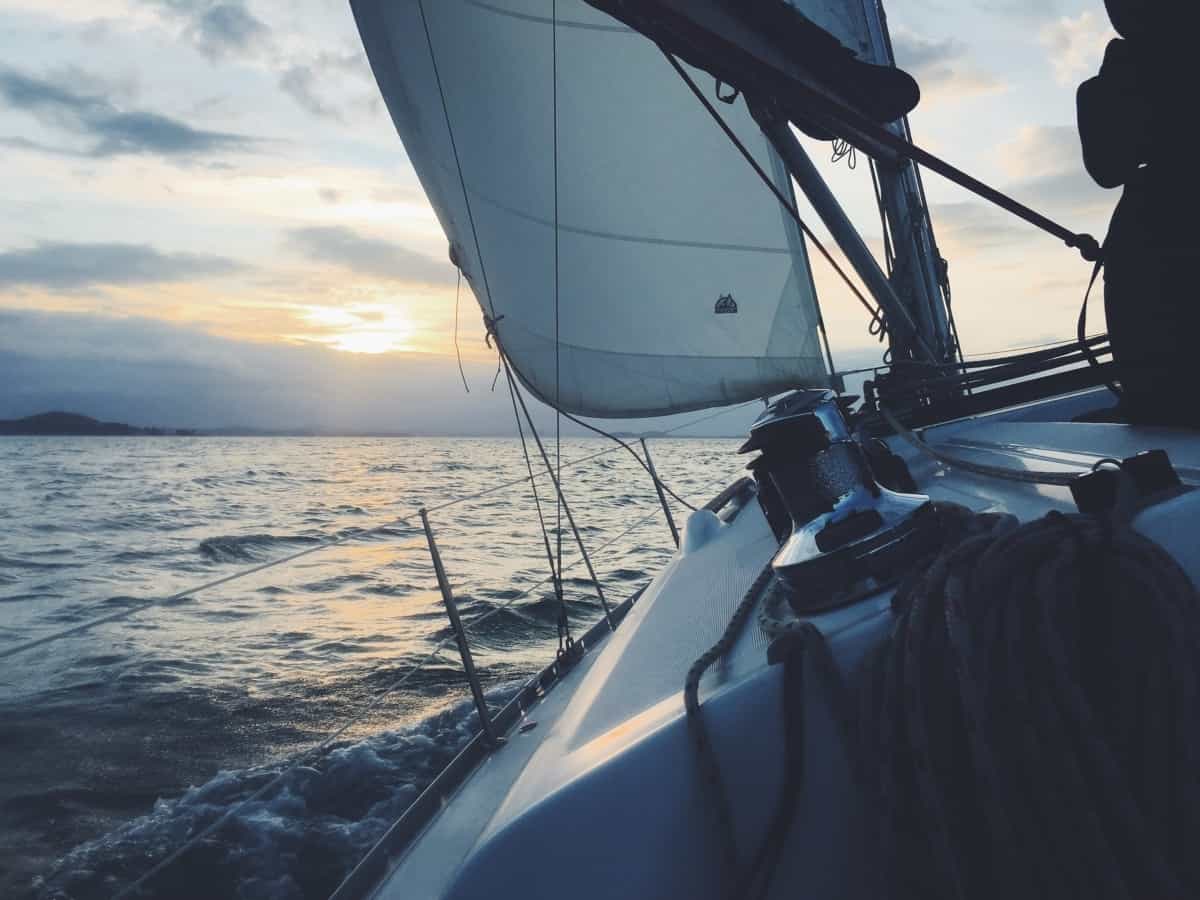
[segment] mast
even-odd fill
[[[922,339],[935,353],[938,362],[954,363],[958,354],[957,337],[951,325],[949,308],[950,296],[947,264],[938,251],[921,176],[917,165],[908,158],[896,158],[891,161],[872,161],[878,180],[880,201],[890,242],[892,258],[889,262],[890,276],[894,291],[908,307]],[[895,59],[882,0],[856,0],[861,3],[869,41],[866,61],[881,65],[895,66]],[[908,116],[885,127],[893,133],[911,143]]]

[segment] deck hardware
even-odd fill
[[[648,469],[650,473],[676,547],[680,546],[680,537],[664,492],[647,445],[646,441],[643,437],[640,441],[643,450]]]
[[[419,513],[426,536],[439,587],[451,625],[453,629],[480,721],[481,729],[488,745],[494,748],[501,743],[496,734],[477,671],[470,651],[468,639],[440,555],[426,509],[422,508]]]
[[[1165,450],[1156,449],[1139,453],[1124,460],[1103,459],[1094,464],[1090,473],[1078,477],[1071,482],[1070,489],[1079,511],[1086,514],[1107,515],[1119,521],[1128,521],[1141,510],[1192,489],[1184,485]]]
[[[941,540],[940,522],[926,495],[895,492],[878,485],[860,443],[854,440],[836,397],[830,391],[798,391],[781,398],[757,419],[741,452],[762,451],[761,461],[755,468],[756,478],[769,479],[790,522],[790,533],[772,562],[776,575],[791,590],[790,602],[797,616],[844,605],[893,581],[917,558],[936,550]]]

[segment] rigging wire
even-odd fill
[[[452,126],[445,93],[440,74],[423,0],[418,0],[418,7],[429,52],[432,68],[437,86],[448,135],[464,200],[465,207],[479,263],[488,304],[493,320],[497,319],[488,278],[459,153]]]
[[[561,481],[551,474],[559,501],[565,511],[577,545],[586,563],[591,580],[604,609],[610,628],[614,628],[611,612],[601,584],[592,567],[584,541],[564,496]],[[507,356],[501,347],[501,357],[506,372],[539,451],[547,471],[553,473],[553,469],[547,452],[515,378]]]
[[[554,580],[554,588],[559,608],[558,633],[560,654],[574,642],[570,636],[569,623],[563,591],[561,572],[561,542],[557,561],[551,549],[547,527],[528,449],[523,425],[518,409],[511,374],[507,382],[524,458],[535,503],[540,530],[551,574]]]
[[[155,877],[199,844],[211,837],[252,803],[266,795],[286,779],[290,774],[331,745],[378,708],[385,699],[405,684],[432,662],[455,637],[451,635],[439,642],[428,655],[424,657],[396,680],[371,697],[360,711],[315,746],[295,757],[280,772],[218,818],[114,896],[113,900],[122,900],[135,896]],[[529,595],[550,580],[548,576],[463,626],[464,632],[469,633]],[[656,508],[619,534],[595,548],[593,554],[602,552],[624,538],[659,514],[661,507]],[[568,565],[568,570],[584,560],[580,555]]]
[[[697,507],[682,498],[671,489],[666,483],[661,481],[652,469],[641,457],[634,448],[618,437],[598,427],[592,425],[569,413],[563,412],[562,415],[569,420],[580,426],[609,439],[624,448],[665,492],[683,506],[691,511],[696,511]]]
[[[561,431],[560,330],[560,239],[558,101],[558,45],[557,0],[551,0],[552,77],[554,246],[554,318],[555,340],[554,350],[555,380],[555,446],[556,484],[561,486]],[[557,564],[560,571],[562,566],[562,496],[560,487],[556,495],[556,532]],[[568,650],[571,642],[560,578],[559,591],[562,620],[565,628]],[[560,630],[560,645],[564,639]],[[512,388],[512,379],[510,374],[510,391]]]
[[[698,99],[766,186],[776,197],[780,203],[847,286],[872,317],[872,325],[878,322],[880,328],[886,330],[886,319],[882,311],[873,306],[824,244],[801,217],[795,204],[787,198],[754,157],[747,147],[724,120],[675,56],[660,45],[661,50],[671,65]]]
[[[0,650],[0,660],[8,658],[67,637],[88,632],[99,626],[123,620],[154,606],[164,606],[188,598],[193,595],[305,557],[334,547],[397,527],[413,524],[411,517],[393,519],[364,531],[357,531],[327,540],[305,549],[222,577],[170,595],[164,598],[154,598],[134,604],[118,612],[82,623],[18,645]]]

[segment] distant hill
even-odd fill
[[[192,435],[194,431],[181,429],[141,428],[123,423],[105,422],[77,413],[54,411],[13,420],[0,420],[0,435],[19,436],[59,435],[64,436],[132,436],[163,435]]]

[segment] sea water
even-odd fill
[[[436,537],[464,618],[468,623],[504,606],[475,629],[471,643],[491,700],[500,703],[554,657],[558,612],[537,511],[528,482],[491,491],[527,473],[521,442],[511,438],[0,438],[0,651],[159,599],[149,609],[0,661],[0,897],[108,899],[348,722],[352,727],[158,876],[140,896],[170,898],[323,898],[470,737],[476,724],[453,641],[380,703],[376,698],[451,636],[416,509],[474,497],[431,514]],[[608,597],[617,603],[639,589],[669,558],[673,546],[651,481],[624,449],[568,465],[614,446],[602,440],[563,439],[564,489]],[[686,499],[703,504],[742,473],[732,440],[661,440],[650,442],[661,477]],[[537,481],[552,556],[561,532],[570,625],[579,634],[602,612],[548,479]],[[192,596],[192,587],[331,540],[347,537],[344,543]]]

